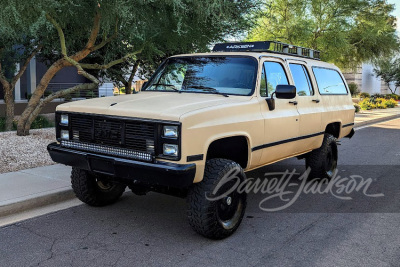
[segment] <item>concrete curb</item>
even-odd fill
[[[396,114],[396,115],[387,116],[375,119],[365,121],[357,123],[355,123],[354,127],[359,127],[377,123],[386,121],[398,118],[400,118],[400,114]]]
[[[33,195],[16,200],[18,201],[13,200],[6,202],[0,203],[0,217],[4,217],[10,215],[23,212],[25,211],[34,209],[61,202],[73,199],[75,196],[71,187],[65,187],[58,189],[49,191],[38,194]]]

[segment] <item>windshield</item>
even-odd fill
[[[254,90],[257,72],[257,62],[254,58],[248,57],[231,57],[212,56],[208,57],[178,57],[168,59],[154,75],[144,90],[147,91],[172,91],[187,92],[210,93],[214,93],[230,95],[251,95]]]

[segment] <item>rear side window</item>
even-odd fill
[[[336,70],[317,67],[313,67],[313,71],[316,79],[319,91],[321,95],[344,95],[348,94],[346,87],[343,80],[340,75]]]
[[[264,62],[263,67],[260,88],[260,92],[261,96],[266,97],[271,95],[275,90],[277,85],[288,85],[288,80],[285,72],[281,64],[276,62]]]
[[[313,91],[310,79],[307,71],[303,65],[297,64],[289,64],[289,65],[292,75],[294,82],[295,87],[296,85],[297,94],[300,96],[309,96],[313,95]]]

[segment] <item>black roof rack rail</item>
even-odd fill
[[[219,43],[215,45],[212,51],[215,52],[269,52],[283,54],[320,60],[320,51],[308,48],[301,47],[276,41],[261,41],[257,42],[246,42],[224,43]]]

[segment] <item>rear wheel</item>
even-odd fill
[[[215,239],[222,239],[228,237],[236,231],[240,224],[244,215],[247,202],[247,196],[245,192],[240,193],[236,190],[235,185],[238,180],[242,182],[246,179],[243,171],[240,165],[230,160],[222,159],[212,159],[207,161],[205,169],[204,179],[199,183],[193,185],[189,190],[187,200],[187,213],[190,225],[196,232],[208,238]],[[233,179],[227,179],[232,177],[236,177]]]
[[[74,192],[78,199],[87,204],[93,206],[103,206],[111,204],[118,200],[125,190],[126,186],[115,182],[109,181],[104,177],[96,175],[88,171],[83,170],[76,168],[72,168],[71,179],[72,187]]]
[[[329,179],[333,177],[337,169],[338,155],[337,142],[336,144],[337,139],[333,135],[326,133],[324,137],[323,143],[320,148],[313,151],[307,156],[306,161],[306,167],[311,169],[309,177],[313,179],[314,178],[327,178]]]

